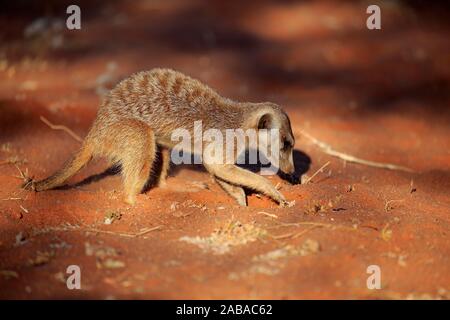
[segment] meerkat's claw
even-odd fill
[[[280,202],[279,205],[280,208],[286,208],[293,207],[295,204],[295,200],[290,201],[284,200]]]

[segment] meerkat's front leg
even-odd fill
[[[268,196],[274,200],[282,206],[287,205],[287,202],[283,195],[273,186],[266,179],[259,175],[231,164],[204,164],[206,169],[212,174],[216,177],[232,184],[244,187],[251,189]]]
[[[215,180],[222,188],[224,190],[232,197],[237,201],[239,205],[243,206],[247,206],[247,201],[245,192],[243,188],[239,186],[233,185],[220,179],[216,177]]]

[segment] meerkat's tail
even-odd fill
[[[85,141],[83,145],[80,150],[76,152],[72,158],[68,161],[67,161],[63,167],[52,175],[42,180],[35,182],[31,182],[25,183],[22,187],[26,189],[30,189],[36,191],[42,191],[54,188],[60,186],[68,179],[74,175],[86,165],[92,158],[92,150],[90,146]]]

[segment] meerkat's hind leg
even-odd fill
[[[166,186],[166,180],[170,166],[170,150],[164,147],[161,147],[161,171],[157,181],[157,186],[163,188]]]
[[[245,192],[243,188],[239,186],[231,184],[220,179],[216,177],[215,180],[222,188],[225,191],[233,198],[235,199],[240,206],[247,206],[247,198]]]
[[[145,185],[150,175],[154,162],[156,154],[156,145],[153,130],[145,124],[136,120],[125,120],[116,126],[123,133],[116,132],[117,139],[123,139],[128,136],[127,141],[116,141],[120,148],[120,155],[116,156],[120,161],[124,185],[125,201],[131,205],[135,205],[136,196],[143,191]]]

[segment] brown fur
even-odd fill
[[[94,157],[106,157],[112,163],[120,163],[122,167],[125,199],[129,204],[134,204],[136,195],[141,192],[152,170],[158,146],[162,149],[162,172],[158,180],[158,186],[164,186],[170,161],[170,150],[175,144],[171,139],[171,132],[178,128],[185,128],[193,134],[194,121],[203,120],[203,131],[212,128],[223,130],[230,128],[241,128],[245,130],[249,128],[279,128],[282,136],[281,146],[285,141],[289,146],[281,151],[280,168],[283,172],[292,174],[294,170],[292,159],[292,150],[294,140],[288,116],[277,105],[270,103],[240,103],[222,97],[209,87],[196,80],[170,69],[154,69],[150,71],[137,73],[119,83],[109,94],[99,109],[97,117],[81,148],[63,168],[46,179],[29,184],[30,188],[39,191],[47,190],[61,185],[78,171]],[[287,201],[265,178],[231,164],[208,165],[204,167],[215,177],[219,185],[242,205],[247,205],[243,187],[253,189],[270,197],[282,205]]]

